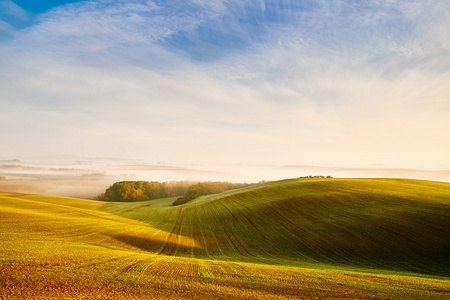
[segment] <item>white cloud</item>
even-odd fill
[[[11,16],[11,17],[19,19],[23,21],[27,21],[29,17],[29,14],[23,9],[12,1],[10,0],[0,0],[0,18],[3,14],[3,16]]]
[[[0,35],[6,34],[9,35],[13,34],[15,30],[14,31],[14,27],[7,23],[1,20],[0,21]]]
[[[118,154],[167,161],[228,161],[294,164],[305,163],[340,165],[362,165],[376,163],[406,166],[450,164],[446,154],[450,152],[450,143],[444,128],[450,128],[448,120],[450,88],[448,30],[448,4],[440,2],[411,4],[407,1],[379,1],[361,4],[343,1],[322,1],[301,10],[294,1],[284,1],[283,5],[265,1],[255,2],[254,7],[231,1],[180,1],[157,5],[150,1],[93,1],[64,6],[40,17],[40,23],[17,34],[15,39],[0,45],[0,103],[4,116],[0,115],[2,140],[9,141],[4,153],[25,153],[30,150],[42,153],[93,156],[114,156]],[[200,45],[210,37],[199,32],[204,26],[241,35],[251,42],[205,62],[191,58],[184,51],[165,44],[165,39],[181,32]],[[248,38],[254,31],[254,24],[243,25],[234,13],[239,12],[241,17],[251,17],[252,9],[256,10],[258,19],[265,13],[278,13],[288,18],[282,22],[279,15],[262,27],[261,36]]]

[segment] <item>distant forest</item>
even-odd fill
[[[182,196],[175,201],[173,205],[183,204],[200,196],[223,192],[227,190],[245,187],[252,184],[241,183],[219,182],[195,182],[189,181],[167,182],[145,181],[121,181],[113,184],[103,193],[98,196],[97,200],[113,202],[131,202],[146,201],[160,198]]]

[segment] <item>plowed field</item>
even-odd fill
[[[441,299],[450,297],[450,183],[393,179],[289,179],[198,198],[184,205],[172,207],[173,198],[133,203],[111,203],[49,196],[0,193],[0,299],[66,298],[81,299],[319,299]]]

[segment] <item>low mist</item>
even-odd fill
[[[158,163],[154,164],[130,160],[64,160],[6,160],[0,161],[0,191],[73,197],[88,199],[94,199],[115,182],[125,180],[139,180],[164,182],[177,181],[224,181],[240,183],[252,183],[313,175],[330,176],[340,178],[406,178],[432,180],[450,182],[450,170],[422,170],[398,169],[382,167],[360,168],[327,167],[296,165],[286,165],[282,166],[270,165],[250,165],[239,164],[217,165],[178,165]]]

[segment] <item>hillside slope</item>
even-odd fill
[[[426,181],[383,179],[327,179],[317,180],[291,179],[200,198],[180,208],[165,207],[155,208],[150,201],[147,206],[137,205],[133,208],[127,205],[105,205],[104,210],[126,217],[146,222],[154,228],[171,233],[167,240],[173,245],[167,245],[161,250],[158,245],[140,248],[153,252],[182,256],[217,259],[237,259],[247,261],[261,261],[275,263],[290,263],[294,264],[319,262],[328,264],[358,266],[450,275],[448,252],[450,248],[450,184]],[[185,239],[196,240],[196,246],[183,246],[179,243]],[[135,242],[131,235],[128,244],[138,243],[141,237]]]
[[[91,297],[94,290],[100,298],[122,299],[212,297],[216,299],[233,299],[238,292],[242,299],[295,299],[299,297],[380,299],[385,298],[419,299],[444,296],[450,293],[448,251],[450,247],[450,183],[389,179],[289,179],[198,198],[184,205],[172,207],[173,198],[134,203],[107,203],[87,200],[47,196],[0,193],[0,296],[23,299],[41,297],[74,298]]]

